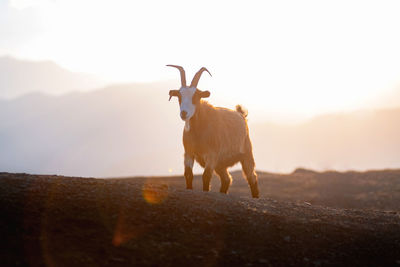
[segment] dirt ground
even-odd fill
[[[245,181],[239,172],[233,174],[234,180],[229,195],[218,194],[219,181],[213,177],[213,192],[200,192],[201,177],[195,176],[194,191],[184,189],[184,179],[180,177],[150,177],[118,179],[103,179],[0,173],[0,254],[1,266],[171,266],[380,266],[400,266],[400,170],[337,173],[333,172],[318,173],[298,168],[293,174],[284,175],[259,173],[261,199],[252,199]]]

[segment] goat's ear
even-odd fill
[[[170,90],[169,93],[169,102],[173,96],[179,96],[179,91],[177,90]]]
[[[202,91],[200,95],[201,98],[208,98],[210,96],[210,92],[208,91]]]

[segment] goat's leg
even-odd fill
[[[193,179],[193,172],[192,170],[194,162],[194,157],[188,153],[185,153],[184,157],[184,161],[185,169],[184,174],[186,181],[186,188],[189,189],[193,189],[192,183]]]
[[[210,181],[215,168],[215,161],[216,155],[212,153],[207,155],[206,154],[203,158],[205,167],[202,178],[203,182],[203,191],[210,191]]]
[[[221,183],[220,192],[223,193],[227,194],[227,193],[232,181],[232,178],[227,169],[228,168],[219,168],[215,170],[217,171],[216,172],[220,178]]]
[[[213,169],[206,167],[203,173],[202,179],[203,181],[203,191],[209,191],[210,189],[210,183],[213,172]]]
[[[254,198],[258,198],[259,196],[259,192],[257,175],[255,171],[255,164],[254,159],[252,153],[248,153],[241,162],[243,172],[247,180],[251,190],[252,197]]]

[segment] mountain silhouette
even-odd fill
[[[53,62],[49,61],[28,61],[16,59],[11,57],[6,56],[4,57],[0,57],[0,98],[13,98],[34,92],[40,92],[50,94],[59,94],[68,92],[72,90],[86,90],[105,85],[105,82],[98,78],[92,75],[72,72],[65,70]]]
[[[71,93],[59,96],[34,93],[11,100],[1,100],[0,105],[0,169],[4,171],[106,177],[113,176],[183,174],[183,152],[182,139],[183,123],[179,117],[178,103],[174,100],[168,101],[168,90],[177,86],[173,83],[158,82],[160,83],[127,84],[111,86],[90,92]],[[331,169],[344,170],[354,169],[359,170],[389,168],[398,168],[400,164],[400,109],[368,110],[319,116],[302,124],[285,126],[268,123],[251,123],[252,113],[249,106],[249,127],[253,145],[257,169],[271,171],[290,172],[299,167],[321,170]],[[195,168],[195,172],[201,172],[201,168]]]

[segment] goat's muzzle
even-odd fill
[[[182,119],[182,120],[186,120],[187,114],[187,112],[185,111],[181,111],[180,115]]]

